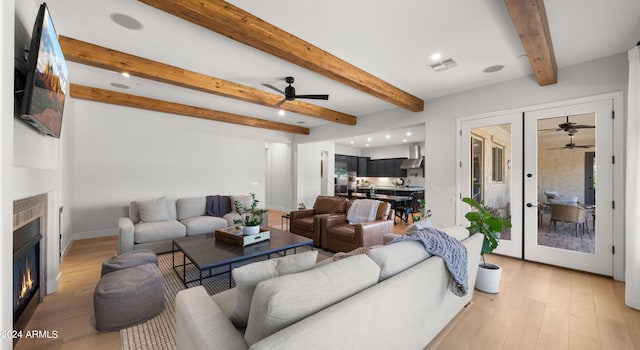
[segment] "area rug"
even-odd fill
[[[172,268],[172,253],[158,255],[159,266],[164,278],[165,292],[165,306],[164,311],[155,317],[143,323],[124,329],[120,331],[121,341],[121,349],[126,350],[171,350],[176,348],[175,339],[175,297],[177,293],[185,287],[181,279]],[[229,288],[229,273],[223,273],[221,275],[203,280],[203,285],[209,294],[212,295],[223,291]],[[197,278],[198,274],[198,270],[192,265],[187,265],[187,275],[189,280]],[[182,262],[183,257],[181,252],[176,252],[175,258],[177,262]],[[225,271],[226,267],[212,272],[216,273]],[[198,285],[198,281],[188,285],[191,287]]]

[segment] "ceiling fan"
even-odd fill
[[[569,136],[570,142],[563,147],[551,148],[548,150],[567,149],[582,148],[586,148],[586,149],[594,147],[596,145],[576,145],[573,141],[573,136],[571,133]]]
[[[593,125],[583,125],[577,124],[574,122],[570,122],[569,120],[569,116],[566,117],[566,122],[558,125],[559,128],[555,130],[557,131],[561,131],[561,130],[566,132],[571,136],[576,135],[574,134],[578,132],[578,129],[589,128],[595,128],[595,126]]]
[[[295,89],[292,85],[294,82],[294,77],[286,77],[285,80],[288,85],[283,91],[269,84],[262,84],[262,85],[272,89],[284,95],[284,99],[277,103],[276,106],[280,106],[286,101],[292,101],[298,98],[307,99],[328,100],[329,95],[325,94],[321,95],[296,95]]]

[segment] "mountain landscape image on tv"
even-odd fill
[[[60,136],[65,97],[69,87],[68,76],[68,69],[54,28],[49,14],[44,4],[43,17],[38,16],[32,40],[36,40],[38,22],[42,17],[42,27],[36,53],[32,48],[31,54],[37,53],[37,61],[32,63],[30,58],[30,69],[27,81],[27,93],[24,101],[23,118],[39,123],[36,127],[45,133],[56,137]]]

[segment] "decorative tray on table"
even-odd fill
[[[266,229],[260,228],[260,233],[253,235],[244,235],[243,232],[242,226],[233,226],[225,228],[219,229],[215,231],[215,239],[230,244],[238,246],[245,246],[265,241],[270,239],[270,232]]]

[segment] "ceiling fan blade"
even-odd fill
[[[295,98],[312,99],[324,100],[328,100],[329,99],[329,95],[295,95]]]
[[[275,104],[275,106],[279,107],[286,101],[288,100],[285,98],[282,99],[282,100]]]
[[[574,148],[591,148],[595,146],[596,145],[575,145]]]
[[[262,85],[278,92],[283,95],[285,95],[285,92],[269,84],[262,84]]]
[[[574,125],[573,127],[574,129],[583,128],[595,128],[595,126],[593,125]]]

